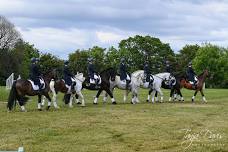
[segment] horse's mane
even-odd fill
[[[197,76],[200,77],[204,74],[205,71],[202,72],[202,73]]]
[[[102,74],[108,71],[113,70],[115,69],[111,67],[109,68],[104,70],[99,74]]]
[[[133,74],[138,73],[144,70],[138,70],[132,73]]]

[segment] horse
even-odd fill
[[[162,83],[164,81],[170,81],[171,77],[171,74],[167,72],[155,74],[156,75],[151,75],[153,78],[154,79],[152,84],[150,85],[149,86],[149,82],[144,83],[143,81],[144,79],[144,71],[142,70],[138,70],[140,71],[137,71],[132,74],[134,77],[134,74],[136,79],[138,74],[139,77],[138,82],[136,81],[134,81],[138,83],[134,85],[139,86],[137,87],[133,87],[135,88],[139,88],[139,87],[147,89],[149,89],[153,90],[152,93],[152,103],[154,103],[154,96],[157,91],[160,94],[161,98],[161,102],[163,102],[163,93],[161,89]],[[136,100],[138,100],[137,97]]]
[[[64,97],[65,104],[69,104],[69,107],[73,107],[73,105],[72,101],[75,93],[80,97],[82,101],[81,106],[85,106],[84,96],[83,96],[81,92],[82,88],[82,84],[85,80],[85,77],[83,77],[83,73],[77,73],[79,74],[75,75],[74,79],[76,83],[73,87],[72,91],[67,88],[67,87],[64,80],[60,79],[55,81],[53,80],[51,81],[49,85],[50,87],[50,91],[51,91],[53,95],[52,99],[54,107],[57,109],[60,107],[57,104],[57,96],[58,92],[61,92],[65,94]],[[42,107],[45,103],[45,98],[43,98],[42,105]]]
[[[100,73],[101,81],[101,85],[100,83],[99,88],[96,88],[92,87],[89,85],[88,84],[89,81],[84,81],[82,84],[82,89],[84,88],[90,90],[98,90],[98,91],[94,99],[93,104],[98,104],[98,102],[97,102],[100,95],[103,90],[107,92],[106,93],[111,97],[112,104],[117,104],[113,96],[113,94],[110,89],[110,84],[114,81],[115,81],[116,74],[116,70],[113,68],[109,68],[105,70]],[[76,93],[76,99],[78,99],[78,95]]]
[[[163,99],[163,94],[160,88],[162,80],[168,79],[170,75],[169,73],[163,73],[153,76],[155,80],[154,81],[152,86],[151,87],[149,86],[149,82],[147,83],[145,83],[143,82],[144,78],[144,72],[143,70],[139,70],[137,71],[136,71],[131,74],[131,78],[130,89],[132,94],[132,98],[131,103],[134,104],[138,103],[139,102],[138,95],[138,91],[140,87],[142,88],[151,88],[153,90],[157,90],[162,96],[162,101]],[[113,91],[115,87],[119,88],[124,90],[125,89],[125,85],[122,85],[121,81],[120,81],[118,76],[116,76],[116,80],[115,81],[111,87],[111,91]],[[124,102],[125,102],[128,94],[128,90],[127,90],[124,96]],[[106,93],[103,100],[106,101],[107,99],[107,95]]]
[[[30,81],[25,79],[20,79],[15,81],[12,86],[8,99],[7,109],[10,111],[12,111],[13,107],[16,106],[16,102],[17,100],[19,104],[22,112],[26,112],[25,106],[24,106],[28,99],[29,98],[25,96],[34,96],[38,95],[38,110],[42,111],[41,106],[41,96],[44,95],[48,100],[48,104],[47,109],[48,111],[51,105],[51,99],[48,93],[50,88],[49,88],[48,84],[49,84],[51,80],[56,78],[56,70],[52,70],[49,72],[45,73],[43,77],[44,81],[45,87],[44,89],[40,91],[34,90],[32,85]]]
[[[203,101],[206,103],[207,101],[204,95],[203,90],[205,86],[205,81],[207,76],[209,75],[208,70],[204,70],[203,73],[202,73],[198,76],[198,80],[196,86],[197,87],[193,87],[193,85],[188,82],[185,77],[182,77],[180,81],[181,88],[182,87],[183,87],[187,89],[194,90],[195,90],[195,92],[192,98],[192,102],[194,103],[195,96],[196,96],[199,90],[202,96]]]
[[[175,101],[177,99],[177,95],[181,96],[180,97],[179,101],[185,102],[184,101],[184,97],[182,96],[180,85],[180,77],[178,76],[174,76],[170,79],[173,79],[175,81],[173,86],[171,88],[169,85],[165,83],[165,81],[162,82],[162,88],[166,89],[170,89],[171,90],[170,93],[169,101],[172,101],[172,97],[173,97],[173,101]],[[149,102],[151,93],[152,93],[153,89],[150,89],[148,93],[148,97],[146,101]],[[158,94],[156,91],[155,96],[155,100],[158,101],[157,94]]]

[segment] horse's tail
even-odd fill
[[[10,92],[8,99],[8,102],[7,106],[8,110],[10,110],[11,111],[15,105],[15,104],[17,97],[16,82],[16,80],[13,84],[11,89]]]

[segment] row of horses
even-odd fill
[[[73,86],[73,91],[69,93],[69,90],[65,84],[64,80],[57,78],[57,74],[56,70],[53,70],[44,74],[43,78],[46,86],[42,91],[38,91],[34,90],[30,82],[26,79],[22,79],[16,80],[13,84],[8,98],[8,102],[7,107],[9,111],[13,110],[17,102],[21,108],[21,111],[26,111],[25,104],[28,100],[28,96],[38,96],[38,110],[41,110],[44,104],[44,100],[42,103],[42,96],[44,96],[48,101],[47,111],[51,106],[52,101],[55,108],[58,108],[57,101],[57,96],[58,92],[64,93],[64,99],[65,103],[72,107],[73,98],[75,95],[77,100],[81,99],[81,105],[85,107],[85,102],[84,97],[81,91],[83,88],[91,90],[98,90],[93,102],[95,104],[97,104],[100,95],[103,90],[105,93],[103,101],[107,101],[107,97],[110,96],[113,105],[117,103],[113,95],[114,88],[125,90],[124,98],[124,102],[126,102],[127,97],[130,91],[132,95],[131,103],[135,104],[139,102],[138,95],[140,88],[146,88],[150,90],[147,99],[149,103],[151,94],[152,94],[152,101],[154,104],[155,98],[159,92],[161,98],[159,102],[164,102],[163,93],[161,89],[162,87],[171,89],[169,101],[177,99],[176,98],[175,94],[180,95],[182,102],[184,99],[180,91],[183,87],[188,89],[195,90],[192,100],[194,103],[194,99],[198,91],[200,91],[204,102],[207,102],[203,92],[204,84],[205,80],[208,75],[208,71],[204,69],[204,72],[198,76],[197,86],[193,87],[187,80],[184,76],[179,77],[177,76],[173,76],[169,73],[166,72],[153,75],[152,76],[154,80],[152,84],[144,81],[144,71],[140,70],[136,71],[131,74],[131,79],[130,88],[126,90],[126,83],[120,80],[120,76],[118,76],[116,71],[113,67],[105,70],[100,73],[101,81],[99,88],[95,88],[88,85],[87,81],[84,77],[82,73],[75,75],[76,85]],[[171,80],[175,80],[175,82],[171,88],[167,85]],[[48,92],[52,92],[52,99],[51,99]]]

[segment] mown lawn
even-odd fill
[[[87,91],[83,91],[86,101],[86,107],[83,108],[76,105],[71,109],[64,105],[59,96],[59,103],[62,108],[58,110],[52,109],[49,111],[36,111],[37,98],[32,98],[26,106],[28,113],[21,113],[17,107],[14,112],[8,113],[6,110],[6,103],[8,92],[1,86],[0,93],[0,150],[15,150],[20,146],[24,146],[26,152],[56,152],[87,151],[91,152],[104,151],[110,152],[111,151],[119,152],[138,151],[146,152],[157,151],[165,151],[169,152],[176,151],[196,151],[215,152],[228,151],[228,90],[222,89],[209,89],[205,90],[205,95],[208,101],[208,104],[202,104],[200,94],[197,95],[196,104],[191,104],[190,99],[194,92],[182,89],[185,99],[185,103],[158,103],[154,104],[145,102],[147,95],[147,90],[141,90],[139,97],[142,103],[135,105],[129,104],[130,100],[130,95],[127,103],[122,102],[123,91],[119,90],[115,90],[115,96],[118,104],[113,106],[110,102],[103,104],[100,97],[98,105],[92,105],[93,97],[97,92]],[[165,100],[168,101],[168,91],[164,89],[165,95]]]

